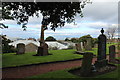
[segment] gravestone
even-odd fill
[[[115,62],[115,56],[116,54],[115,49],[115,45],[111,45],[110,47],[109,45],[109,62]]]
[[[92,50],[91,38],[87,38],[87,42],[85,48],[85,50]]]
[[[108,62],[106,59],[106,36],[102,33],[104,33],[103,27],[101,31],[101,33],[103,34],[99,35],[98,40],[98,50],[97,61],[95,62],[95,66],[99,68],[106,66]]]
[[[26,45],[25,48],[25,53],[32,52],[36,52],[38,50],[38,46],[32,43],[30,43]]]
[[[36,55],[39,56],[43,56],[48,55],[48,45],[45,43],[43,44],[39,47],[38,46],[38,51]]]
[[[75,43],[76,49],[77,51],[81,51],[82,49],[81,50],[81,45],[82,44],[78,43],[76,45]]]
[[[86,77],[84,76],[89,76],[91,74],[92,70],[92,63],[93,53],[89,52],[88,52],[84,53],[84,54],[82,62],[82,65],[80,71],[80,75]]]
[[[17,44],[17,50],[16,54],[24,54],[25,52],[25,44],[21,43]]]

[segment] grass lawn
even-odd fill
[[[78,59],[83,57],[83,56],[78,54],[74,54],[72,53],[76,50],[73,49],[69,50],[50,50],[49,53],[53,55],[43,56],[31,56],[37,54],[33,52],[34,53],[27,53],[20,55],[15,55],[15,53],[11,53],[5,54],[2,55],[2,63],[3,61],[2,67],[6,67],[17,66],[29,64],[43,63],[46,62],[61,61],[74,59]]]
[[[50,50],[49,53],[53,55],[43,56],[31,56],[37,54],[35,52],[27,53],[20,55],[15,55],[15,53],[10,53],[2,54],[2,63],[3,61],[2,67],[10,67],[23,65],[30,64],[34,64],[47,62],[60,61],[68,60],[81,58],[84,56],[77,54],[72,54],[75,53],[73,52],[77,50],[74,49],[71,49],[67,50]],[[87,52],[91,52],[95,54],[96,56],[97,54],[97,48],[93,48],[93,50],[91,51],[84,51]],[[107,44],[107,55],[109,53],[108,48],[108,46],[115,44],[116,43],[111,43],[113,44]]]
[[[70,69],[64,69],[66,70],[61,70],[50,72],[43,74],[29,77],[26,78],[82,78],[79,80],[84,79],[82,80],[86,79],[84,77],[80,77],[72,74],[68,72]],[[118,65],[118,68],[114,71],[104,74],[94,77],[95,78],[119,78],[118,73],[120,70],[120,65]]]

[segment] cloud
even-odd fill
[[[118,3],[116,2],[111,2],[104,0],[106,1],[102,1],[98,0],[101,2],[97,2],[97,0],[95,3],[95,0],[93,0],[93,3],[91,4],[86,4],[84,10],[83,8],[83,13],[84,17],[82,18],[80,18],[77,14],[76,21],[82,22],[83,21],[91,21],[93,22],[96,21],[94,22],[98,21],[96,22],[101,21],[109,23],[117,23],[118,17]]]

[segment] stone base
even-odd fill
[[[110,63],[119,64],[120,64],[120,60],[118,59],[112,59],[114,60],[109,60]]]
[[[97,68],[101,68],[107,66],[108,64],[108,60],[105,59],[105,60],[96,61],[95,64],[96,69]]]

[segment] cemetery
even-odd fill
[[[81,45],[77,43],[76,45],[76,49],[54,50],[48,50],[48,54],[49,53],[53,55],[41,56],[33,56],[38,52],[25,52],[25,44],[21,43],[17,44],[16,47],[19,50],[15,53],[3,54],[3,62],[2,66],[4,70],[11,67],[12,68],[28,66],[28,67],[30,66],[46,64],[56,64],[60,62],[66,63],[72,61],[74,64],[74,61],[81,61],[80,63],[76,63],[82,66],[71,67],[65,68],[63,67],[62,69],[64,70],[58,70],[60,69],[54,71],[54,69],[53,67],[53,71],[51,71],[47,73],[39,75],[28,77],[25,78],[43,78],[48,75],[49,75],[48,78],[55,77],[53,78],[62,77],[74,78],[85,77],[98,77],[98,78],[103,76],[104,77],[117,77],[118,74],[117,71],[119,67],[119,65],[118,66],[114,64],[119,64],[120,64],[119,57],[118,58],[119,53],[120,52],[116,53],[116,49],[115,45],[119,45],[119,43],[115,43],[109,44],[106,43],[106,39],[103,33],[104,33],[103,29],[102,28],[100,36],[98,38],[98,48],[91,48],[91,50],[89,46],[89,50],[84,49],[81,49]],[[57,73],[57,74],[60,74],[56,76],[53,75]],[[84,53],[80,54],[79,54],[81,51]],[[64,74],[67,76],[62,76],[62,74]],[[16,54],[22,54],[20,55],[14,55]],[[85,45],[88,46],[86,45],[90,45],[90,43]],[[78,54],[76,54],[74,53],[79,52]],[[113,76],[108,76],[110,75],[115,75]],[[31,43],[30,46],[31,48]],[[37,72],[36,74],[38,74]],[[102,38],[104,39],[101,39]],[[21,46],[23,47],[20,47]],[[101,50],[102,49],[104,50]],[[3,73],[4,75],[4,72]],[[114,74],[115,73],[117,74]]]
[[[104,25],[100,26],[94,28],[92,24],[86,23],[81,24],[85,27],[88,24],[89,26],[90,27],[85,29],[91,29],[90,31],[85,34],[84,29],[83,30],[80,34],[78,28],[79,26],[81,30],[80,24],[76,28],[75,24],[76,25],[74,21],[76,15],[80,14],[81,19],[83,16],[82,10],[86,4],[91,3],[86,1],[64,3],[60,2],[58,3],[54,2],[52,3],[38,2],[34,1],[36,2],[29,2],[31,3],[23,2],[18,3],[20,2],[13,3],[15,2],[7,2],[9,3],[4,2],[1,4],[3,4],[2,8],[3,8],[2,14],[6,14],[2,17],[3,21],[5,19],[9,19],[16,20],[18,25],[22,25],[23,31],[24,29],[27,33],[26,28],[28,27],[26,26],[31,17],[35,16],[37,17],[42,16],[40,28],[41,29],[39,33],[40,37],[36,39],[34,38],[21,39],[15,40],[13,41],[7,38],[6,35],[0,35],[0,39],[2,43],[0,46],[1,52],[0,56],[2,56],[2,67],[1,65],[2,73],[2,79],[30,79],[55,78],[74,78],[82,80],[96,78],[96,79],[101,78],[108,78],[113,79],[111,78],[119,79],[120,59],[120,41],[119,37],[115,38],[114,39],[115,30],[110,36],[109,27],[107,31],[107,29]],[[67,31],[71,30],[71,34],[68,33],[61,29],[59,28],[63,27],[66,23],[73,23],[71,22],[74,22],[74,28],[72,28],[70,24],[70,29],[67,25]],[[39,35],[35,33],[38,31],[38,28],[32,30],[34,28],[29,28],[29,31],[27,32],[32,34],[26,36],[33,36],[33,34],[38,36]],[[49,28],[54,31],[55,31],[57,27],[60,31],[53,33],[51,31],[49,34],[45,31]],[[58,40],[51,36],[52,34],[55,35],[61,39]],[[111,31],[114,30],[114,25],[116,24],[112,24]],[[91,35],[93,35],[95,34],[98,36],[93,38]],[[68,38],[64,36],[70,36],[71,38],[72,39],[68,39]],[[61,31],[62,35],[63,36],[58,35]],[[46,33],[48,37],[45,39],[46,35],[44,34]],[[62,37],[66,38],[64,41]],[[5,25],[2,27],[6,28]],[[16,34],[18,35],[16,36],[22,36],[20,35]],[[94,23],[95,25],[96,26],[96,23]],[[79,39],[78,37],[79,34]]]

